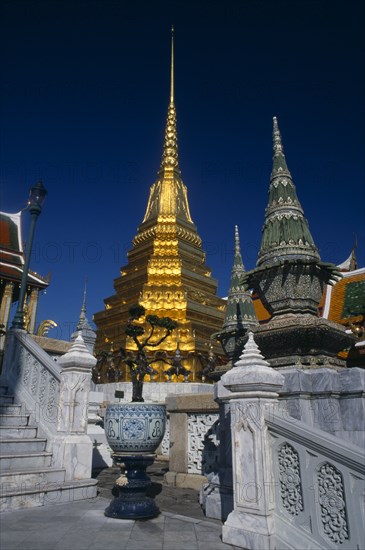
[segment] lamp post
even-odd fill
[[[40,180],[31,188],[27,207],[29,210],[31,217],[31,221],[25,254],[25,260],[23,268],[20,291],[17,308],[12,324],[12,328],[20,329],[24,329],[24,302],[26,291],[28,273],[34,235],[36,222],[42,210],[42,207],[47,194],[47,191]]]

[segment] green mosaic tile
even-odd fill
[[[344,318],[352,317],[361,315],[365,315],[365,281],[358,281],[356,282],[348,283],[345,288],[345,292],[343,308],[341,317]]]

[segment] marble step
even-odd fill
[[[37,434],[37,427],[29,426],[0,426],[0,441],[6,439],[19,438],[21,439],[36,438]]]
[[[42,452],[31,452],[0,454],[0,471],[11,471],[39,468],[50,466],[51,462],[52,453],[44,451]]]
[[[3,404],[5,405],[0,405],[0,415],[5,414],[5,415],[10,414],[14,415],[21,414],[22,406],[23,405],[17,404]]]
[[[14,453],[17,454],[24,452],[39,452],[44,451],[46,447],[47,439],[43,438],[33,438],[17,439],[2,439],[0,442],[0,450],[2,455]]]
[[[0,500],[0,511],[6,511],[24,508],[53,505],[94,498],[97,496],[97,481],[94,479],[85,479],[87,480],[68,481],[61,483],[54,482],[40,486],[31,487],[24,489],[15,489],[4,492]]]
[[[14,414],[10,414],[6,415],[0,415],[0,425],[3,426],[27,426],[28,424],[29,419],[29,415],[21,415],[17,414],[13,415]]]
[[[41,484],[47,484],[55,482],[60,483],[65,481],[65,469],[61,468],[49,467],[47,468],[31,468],[26,470],[8,471],[2,471],[0,474],[0,494],[2,494],[6,491],[13,490],[16,488],[26,489],[24,488],[34,487]]]
[[[10,395],[1,395],[0,398],[0,405],[7,404],[12,404],[14,400],[14,396]]]

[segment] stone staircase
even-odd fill
[[[95,497],[97,493],[96,486],[97,482],[93,479],[65,481],[65,468],[52,467],[52,453],[47,451],[47,439],[38,436],[38,429],[36,425],[29,425],[29,416],[22,405],[14,403],[14,398],[8,394],[8,388],[5,384],[0,382],[0,512],[15,509],[58,504]]]

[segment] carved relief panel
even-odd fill
[[[219,435],[218,431],[219,425],[219,414],[188,414],[188,472],[192,473],[205,475],[216,469],[218,465],[218,455]]]
[[[278,451],[279,478],[280,482],[280,492],[282,504],[289,514],[294,516],[303,510],[303,501],[300,472],[299,455],[293,447],[287,443],[283,443]]]

